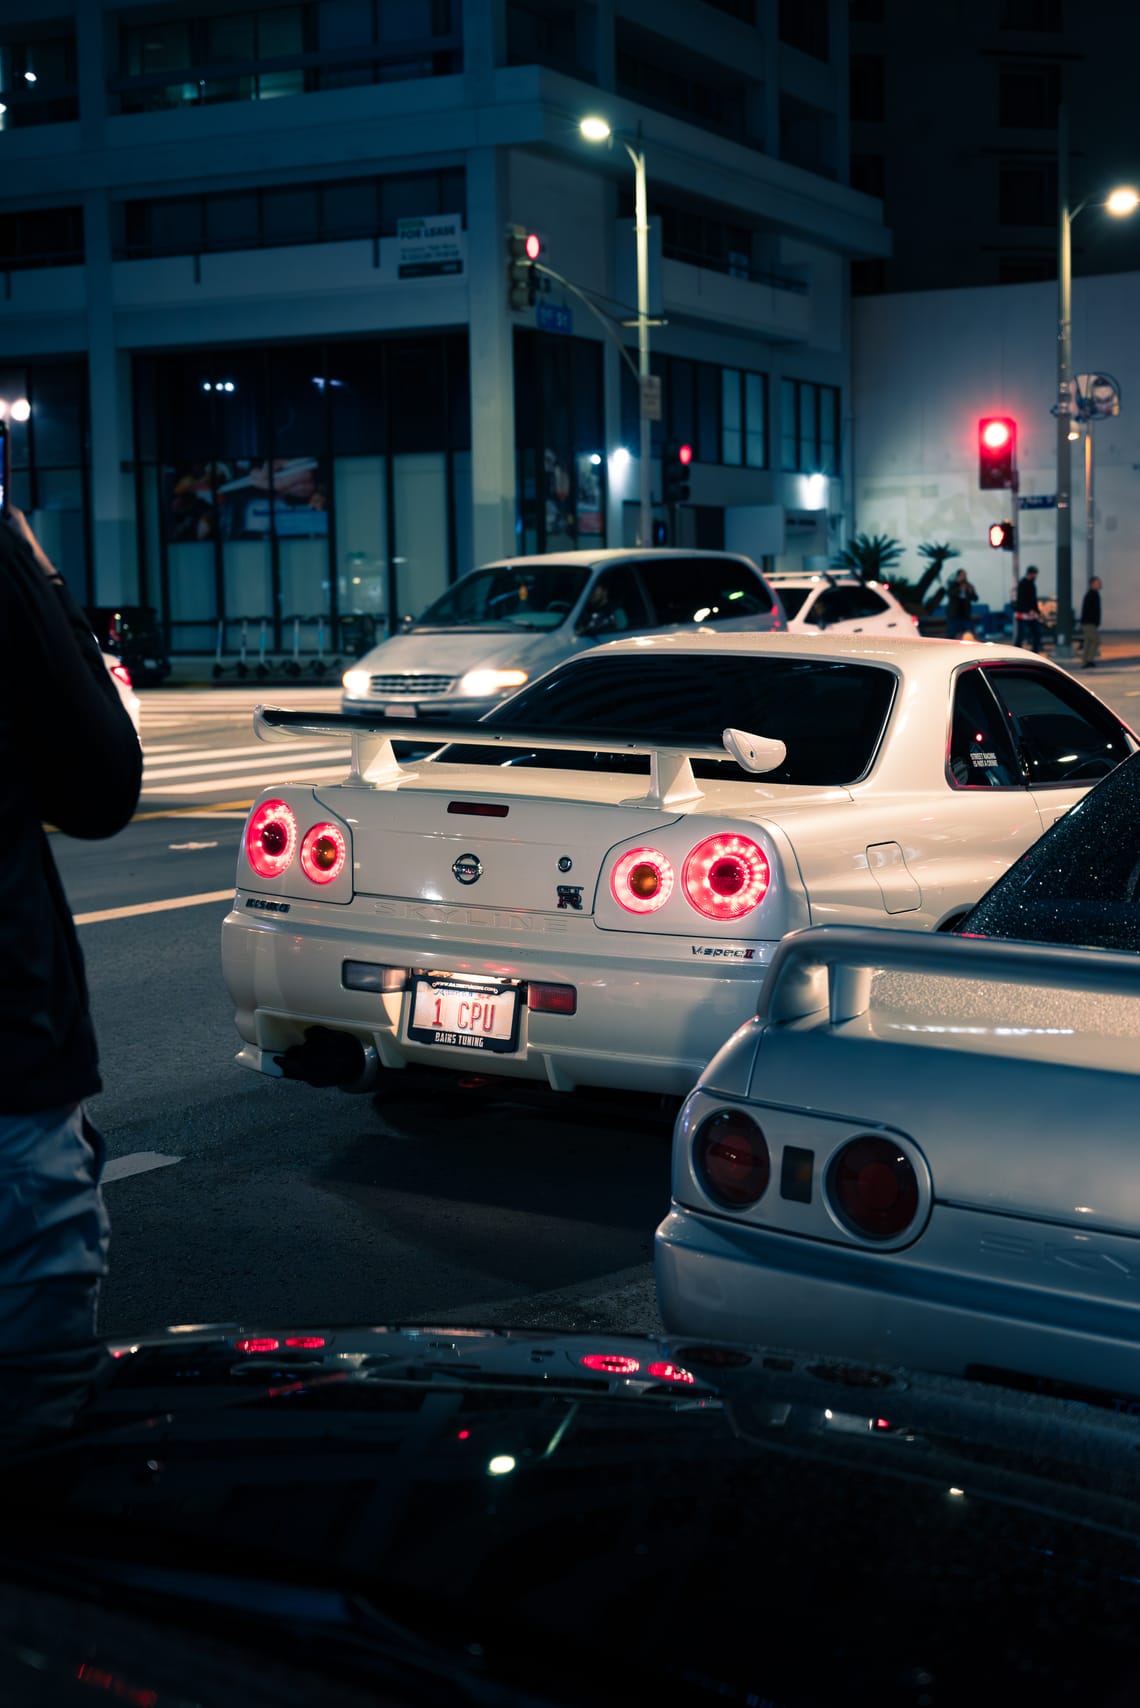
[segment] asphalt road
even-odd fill
[[[341,776],[346,750],[314,741],[289,751],[256,743],[249,722],[257,690],[159,690],[143,694],[144,793],[135,822],[110,842],[85,844],[56,835],[53,848],[80,925],[107,1088],[90,1110],[108,1140],[107,1198],[113,1221],[112,1273],[103,1294],[102,1327],[119,1337],[178,1322],[492,1321],[631,1331],[658,1327],[650,1270],[653,1232],[669,1202],[669,1124],[639,1099],[444,1090],[436,1083],[402,1081],[380,1101],[265,1079],[234,1064],[237,1039],[219,968],[218,932],[229,902],[245,807],[261,787],[287,774],[321,780]],[[1098,669],[1095,689],[1132,723],[1140,719],[1140,670]],[[335,692],[309,689],[275,693],[278,702],[333,710]]]

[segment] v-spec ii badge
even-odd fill
[[[478,857],[472,853],[465,853],[457,857],[453,863],[452,868],[453,874],[459,883],[468,886],[476,883],[482,874],[483,869],[482,864]]]

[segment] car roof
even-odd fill
[[[854,572],[839,570],[811,571],[777,570],[767,572],[768,578],[773,584],[809,584],[868,585],[881,589],[888,585],[878,580],[860,578]]]
[[[759,573],[758,568],[746,554],[701,548],[634,547],[591,550],[580,549],[563,552],[505,557],[476,567],[481,569],[529,565],[537,567],[573,565],[589,567],[626,561],[642,563],[670,559],[690,560],[694,558],[731,562],[745,562]]]
[[[916,636],[899,638],[870,633],[819,636],[748,631],[722,632],[690,629],[669,631],[611,641],[579,657],[574,663],[607,656],[653,651],[672,655],[720,653],[726,655],[748,655],[825,660],[843,659],[892,666],[908,674],[927,672],[943,675],[959,663],[972,662],[1034,664],[1052,670],[1058,668],[1038,656],[1029,661],[1024,650],[1013,646]]]

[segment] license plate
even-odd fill
[[[414,719],[417,715],[417,707],[413,705],[386,705],[384,709],[384,715],[391,718]]]
[[[421,977],[413,980],[408,1035],[413,1041],[464,1050],[509,1053],[517,1048],[518,1014],[518,988],[510,985],[466,983],[458,979]]]
[[[146,669],[152,669],[157,668],[157,661],[154,659],[143,659],[143,667]]]

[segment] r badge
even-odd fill
[[[474,884],[481,877],[483,869],[482,864],[478,857],[472,853],[466,853],[457,857],[453,863],[452,868],[453,874],[458,882],[468,886]]]
[[[558,884],[557,889],[557,909],[570,909],[576,911],[582,911],[582,887]]]

